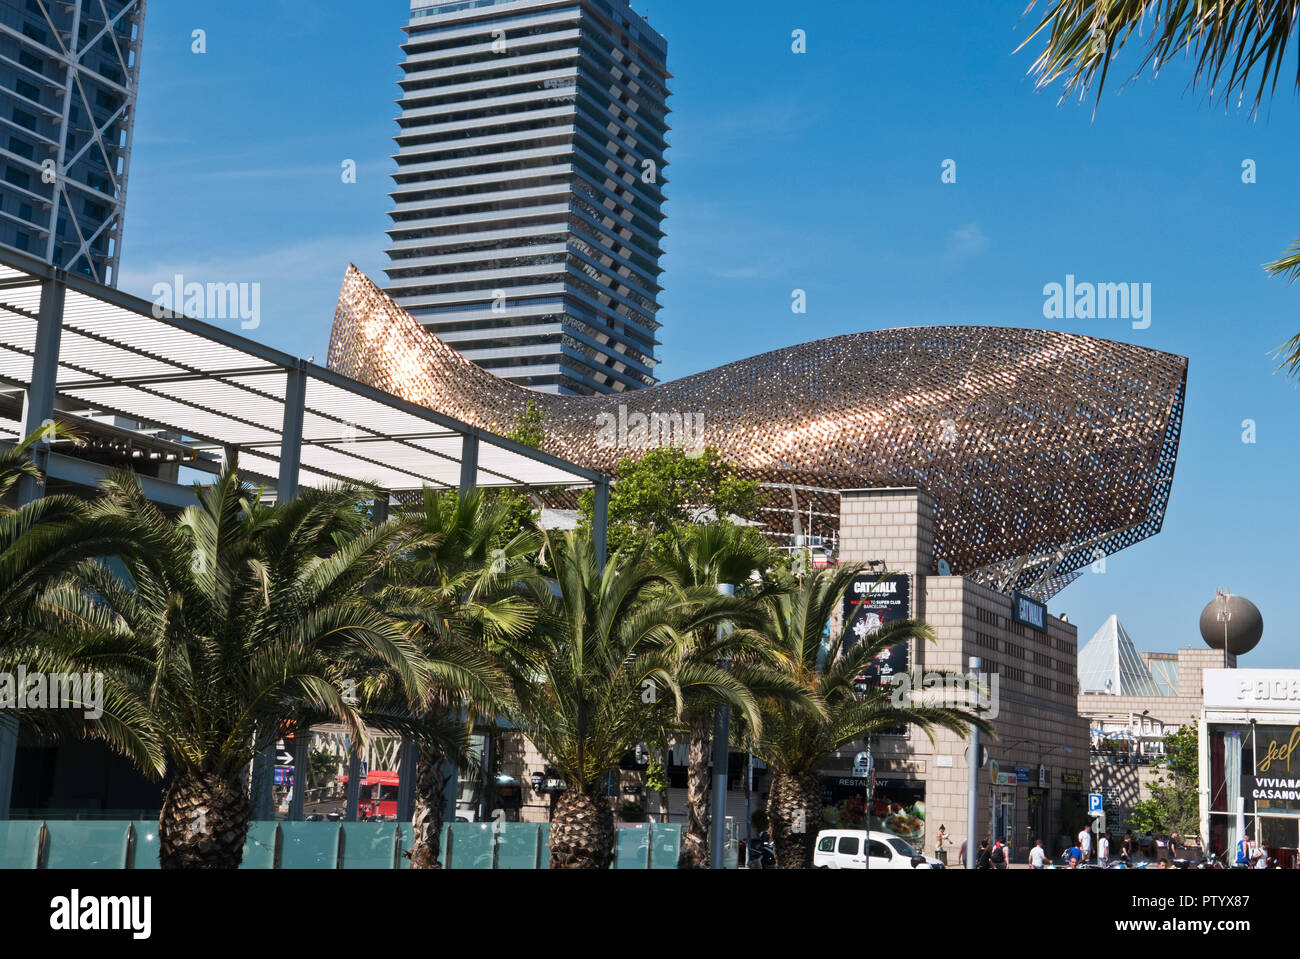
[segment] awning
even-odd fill
[[[461,486],[467,439],[477,440],[476,484],[481,487],[591,486],[605,481],[600,474],[382,392],[327,369],[270,348],[217,325],[155,309],[154,304],[61,271],[11,250],[0,253],[0,393],[28,390],[32,385],[43,281],[58,279],[66,283],[55,392],[56,418],[67,416],[79,424],[115,417],[166,433],[195,453],[189,466],[213,472],[228,453],[237,451],[243,472],[275,480],[280,474],[287,425],[292,433],[301,402],[301,459],[298,482],[309,487],[350,480],[392,492]],[[0,439],[15,438],[22,429],[18,421],[0,419]]]

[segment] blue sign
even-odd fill
[[[1013,601],[1012,605],[1013,621],[1029,626],[1034,629],[1043,632],[1047,632],[1047,610],[1045,605],[1030,598],[1018,592],[1013,592]]]
[[[278,786],[291,786],[293,783],[293,767],[275,767],[274,772],[274,784]]]
[[[1017,765],[1015,768],[1015,774],[1018,783],[1026,783],[1030,781],[1030,768],[1026,765]]]
[[[1099,814],[1103,812],[1103,798],[1101,793],[1090,793],[1088,810],[1090,814]]]

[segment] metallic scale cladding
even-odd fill
[[[619,412],[702,417],[703,439],[748,476],[775,484],[797,484],[831,490],[905,486],[923,488],[935,499],[934,554],[957,574],[1045,598],[1064,586],[1085,566],[1159,531],[1169,497],[1179,441],[1187,370],[1186,358],[1132,345],[1059,332],[974,326],[908,328],[846,335],[779,350],[617,398],[542,395],[492,377],[431,335],[353,266],[346,276],[331,338],[329,368],[498,434],[511,431],[531,398],[544,413],[545,449],[577,464],[607,472],[638,450],[600,442],[600,425]]]
[[[117,285],[140,66],[145,0],[8,0],[0,4],[0,119],[6,127],[0,145],[0,245],[26,253],[109,286]]]
[[[521,385],[550,393],[589,394],[639,389],[654,383],[667,135],[666,44],[624,0],[413,0],[405,51],[391,235],[388,292],[420,322],[483,368]]]

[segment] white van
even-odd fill
[[[944,865],[937,860],[923,856],[904,840],[889,833],[871,831],[868,840],[869,866],[863,856],[863,841],[868,835],[864,830],[844,829],[829,829],[818,832],[813,867],[827,869],[943,869]]]

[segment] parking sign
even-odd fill
[[[1101,814],[1103,811],[1103,798],[1101,793],[1089,793],[1089,805],[1088,810],[1090,814]]]

